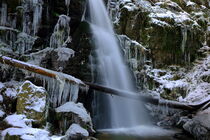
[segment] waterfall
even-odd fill
[[[96,63],[97,79],[101,80],[95,80],[96,82],[109,87],[124,90],[135,92],[135,83],[130,72],[123,59],[121,51],[114,32],[113,28],[104,4],[102,0],[89,0],[88,5],[89,12],[90,16],[89,20],[91,29],[93,34],[93,39],[95,47],[95,58]],[[143,114],[145,114],[144,110],[140,102],[127,99],[120,97],[106,95],[96,96],[96,102],[97,107],[96,107],[94,115],[96,115],[95,124],[98,129],[109,128],[131,127],[145,123],[145,118]]]

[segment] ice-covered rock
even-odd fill
[[[2,135],[3,139],[8,140],[12,139],[17,140],[21,139],[22,140],[51,140],[49,136],[49,132],[45,130],[41,129],[33,128],[9,128],[2,131]]]
[[[210,135],[207,129],[198,122],[199,121],[194,120],[190,120],[186,122],[183,126],[184,130],[188,132],[193,135],[195,139],[202,140],[208,140],[208,139]]]
[[[46,114],[47,108],[46,110],[47,102],[47,94],[46,90],[42,87],[38,87],[33,84],[29,81],[25,81],[20,87],[18,94],[17,101],[17,107],[16,105],[17,113],[20,114],[25,114],[29,119],[33,119],[37,125],[42,125],[45,123],[46,119]]]
[[[88,137],[89,135],[88,131],[80,126],[81,125],[76,124],[72,124],[66,132],[65,135],[71,139],[76,139],[74,140],[78,139],[82,139]]]
[[[66,131],[72,123],[76,123],[85,128],[90,132],[92,132],[94,131],[92,127],[92,122],[91,118],[89,114],[83,106],[83,104],[79,103],[75,104],[77,103],[72,102],[68,102],[63,105],[55,109],[56,113],[57,113],[57,117],[60,122],[60,128],[62,128],[64,132],[65,131]]]
[[[206,110],[198,112],[194,118],[193,119],[198,121],[198,123],[199,121],[201,125],[205,127],[210,131],[210,107],[206,109]]]

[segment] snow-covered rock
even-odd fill
[[[28,118],[24,115],[20,115],[15,114],[7,116],[4,120],[4,123],[5,121],[7,125],[11,127],[16,127],[20,128],[31,127],[32,125],[32,120],[30,119],[26,119]]]
[[[73,102],[68,102],[63,105],[57,108],[56,107],[56,111],[57,113],[66,112],[70,112],[75,114],[78,115],[79,118],[86,123],[91,122],[91,118],[89,114],[87,112],[83,105],[84,104],[78,103],[77,104]]]
[[[25,81],[20,87],[18,94],[17,101],[17,113],[22,114],[24,114],[28,117],[26,118],[33,119],[37,125],[42,125],[45,123],[46,119],[46,114],[47,98],[47,94],[46,90],[42,87],[38,87],[33,84],[29,81]]]
[[[65,135],[71,139],[81,139],[89,136],[89,135],[88,131],[80,126],[81,125],[76,124],[72,124],[66,132]]]
[[[17,93],[16,89],[12,88],[7,88],[5,92],[4,91],[5,96],[9,97],[10,98],[17,98]]]
[[[92,122],[91,118],[89,114],[81,103],[77,103],[77,104],[73,102],[68,102],[55,109],[56,113],[57,113],[57,117],[60,122],[61,126],[60,124],[61,129],[65,132],[69,127],[72,123],[76,123],[83,127],[88,129],[89,132],[94,132],[93,128],[92,127]]]
[[[45,130],[41,129],[33,128],[9,128],[2,131],[2,135],[3,139],[8,140],[13,139],[17,140],[16,139],[20,140],[18,139],[25,140],[51,140],[49,136],[49,132]]]

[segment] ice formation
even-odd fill
[[[23,2],[22,0],[23,14],[23,32],[28,34],[31,35],[35,36],[38,31],[39,27],[41,23],[42,13],[42,7],[43,1],[41,0],[24,0]],[[30,20],[30,15],[28,14],[31,10],[33,13],[33,21]]]
[[[32,50],[33,45],[35,40],[36,40],[36,37],[33,37],[23,32],[22,32],[18,34],[17,38],[18,38],[16,42],[15,41],[16,47],[16,51],[17,49],[18,53],[22,54],[26,52],[27,51]]]
[[[67,61],[71,58],[74,57],[74,52],[75,54],[74,50],[68,48],[62,47],[58,48],[54,50],[58,53],[58,61]]]
[[[65,15],[60,15],[57,23],[55,26],[54,31],[50,39],[50,46],[51,48],[66,47],[67,43],[70,43],[71,41],[70,32],[70,28],[69,24],[70,20],[70,17]]]
[[[50,96],[50,103],[52,103],[53,107],[57,107],[69,101],[71,101],[76,102],[78,98],[79,87],[80,81],[76,80],[76,78],[67,75],[63,76],[62,75],[62,74],[57,73],[57,78],[55,79],[44,76],[38,74],[34,74],[34,76],[42,80],[44,84],[44,87],[47,87],[47,91],[49,92]],[[70,83],[64,79],[69,78],[76,81],[74,82],[76,83]]]
[[[65,2],[67,9],[67,15],[69,15],[69,8],[71,0],[65,0]]]

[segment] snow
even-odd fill
[[[62,47],[56,49],[54,50],[58,53],[59,59],[58,57],[58,61],[68,61],[70,57],[71,58],[74,57],[74,52],[75,54],[74,50],[68,48]]]
[[[198,84],[195,88],[196,89],[191,90],[188,94],[184,100],[185,101],[195,102],[199,102],[204,99],[208,97],[210,92],[210,84],[208,83],[202,83]]]
[[[5,115],[5,111],[4,113],[1,109],[0,112],[0,118],[1,118]]]
[[[187,6],[193,6],[197,4],[191,1],[187,1],[186,7]]]
[[[63,105],[57,108],[56,107],[56,112],[71,112],[79,116],[79,118],[81,118],[84,122],[88,123],[86,122],[91,122],[91,118],[89,114],[87,112],[83,105],[80,103],[75,104],[74,102],[68,102]]]
[[[125,5],[124,8],[125,8],[129,11],[133,11],[137,9],[136,5],[133,4],[133,3],[129,3]]]
[[[164,85],[165,88],[172,89],[176,87],[187,87],[188,84],[184,81],[182,80],[178,80],[174,81],[166,82]]]
[[[4,88],[6,86],[4,84],[0,82],[0,89]]]
[[[65,139],[65,136],[51,136],[51,138],[50,136],[51,140],[61,140]]]
[[[74,136],[79,134],[83,136],[88,137],[89,135],[88,131],[80,126],[81,125],[76,124],[72,124],[68,130],[67,129],[66,135],[70,136]]]
[[[9,128],[7,129],[2,132],[2,136],[5,137],[7,133],[8,134],[11,136],[15,135],[20,136],[21,139],[26,140],[50,140],[49,135],[48,137],[49,133],[48,131],[36,128]]]
[[[29,96],[26,101],[25,103],[28,105],[24,108],[31,110],[33,110],[37,112],[43,112],[45,110],[46,104],[46,90],[42,87],[35,86],[34,84],[29,81],[25,81],[22,85],[21,87],[20,85],[19,94],[27,92],[25,90],[24,91],[22,86],[26,85],[24,84],[28,84],[30,85],[28,89],[26,89],[30,91],[28,92],[39,94],[37,93],[41,93],[44,96],[40,97],[32,94],[27,95]]]
[[[26,92],[25,91],[24,89],[23,91],[23,85],[28,84],[29,86],[29,88],[32,93],[37,92],[41,92],[42,93],[46,92],[44,88],[42,87],[37,86],[32,83],[31,82],[27,80],[28,81],[25,81],[22,85],[22,86],[20,86],[19,90],[19,94]]]
[[[16,89],[12,88],[7,88],[5,92],[5,94],[7,97],[16,98],[17,94],[17,93]]]
[[[25,108],[29,110],[33,110],[37,112],[44,112],[46,104],[46,99],[44,98],[40,98],[36,96],[32,97],[31,96],[30,101],[29,99],[26,103],[30,104],[25,107]]]
[[[154,18],[152,18],[151,21],[151,23],[158,24],[156,25],[162,26],[166,26],[170,27],[170,25],[164,21],[159,20]]]
[[[27,127],[31,127],[31,122],[32,120],[31,119],[27,119],[25,115],[21,115],[13,114],[14,115],[10,115],[5,118],[4,121],[8,123],[6,124],[8,124],[14,127],[19,127],[23,128]]]

